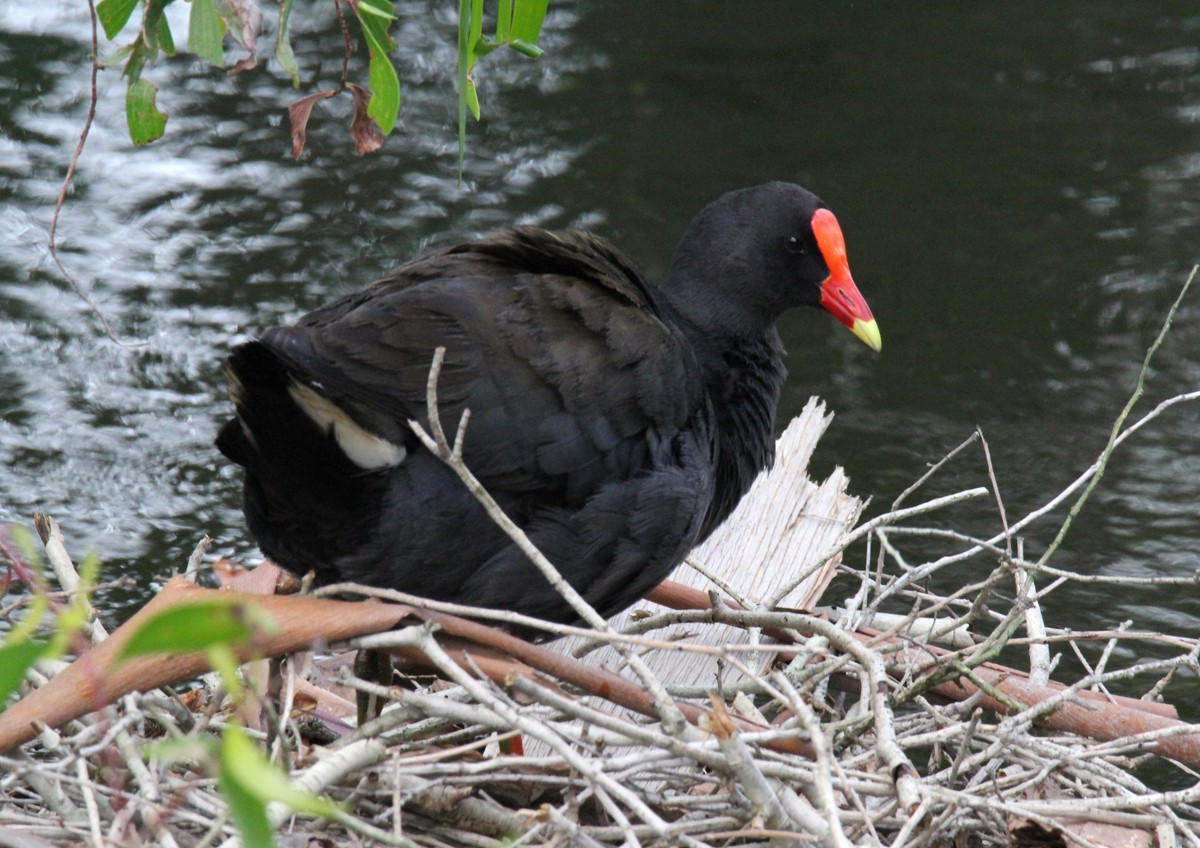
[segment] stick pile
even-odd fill
[[[549,628],[558,641],[536,645],[452,615],[465,613],[503,625],[515,618],[396,597],[416,610],[398,626],[332,647],[386,650],[403,660],[401,677],[388,686],[354,677],[340,654],[294,655],[281,665],[249,664],[243,677],[264,680],[261,698],[230,699],[212,674],[184,695],[161,688],[132,694],[0,758],[0,845],[235,845],[240,838],[215,780],[192,757],[165,758],[153,740],[207,738],[236,720],[290,776],[293,786],[340,802],[348,813],[334,820],[298,815],[280,803],[267,807],[278,845],[822,845],[919,846],[1019,844],[1200,847],[1200,727],[1180,721],[1168,700],[1184,677],[1195,687],[1200,640],[1134,630],[1127,621],[1102,632],[1072,633],[1042,619],[1043,598],[1077,581],[1102,582],[1127,595],[1156,580],[1083,577],[1022,557],[1021,532],[1095,477],[1107,455],[1044,508],[1009,524],[982,437],[977,433],[933,469],[976,447],[985,461],[987,485],[910,507],[901,504],[854,529],[862,505],[846,495],[840,471],[819,487],[800,473],[827,420],[815,404],[802,417],[795,445],[781,444],[782,472],[770,483],[793,491],[756,491],[728,528],[646,602],[604,628]],[[949,505],[974,501],[998,516],[1000,532],[986,539],[916,522]],[[354,729],[354,690],[388,699],[382,715]],[[839,573],[852,591],[838,610],[810,611]],[[70,572],[60,537],[47,535],[48,559]],[[1196,394],[1170,400],[1115,437],[1116,443],[1170,406]],[[27,693],[49,685],[55,669],[41,669],[27,681]],[[933,558],[919,555],[931,538],[954,549]],[[865,540],[854,566],[842,560],[845,548]],[[1192,588],[1196,574],[1173,580]]]

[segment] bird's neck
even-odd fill
[[[700,540],[706,538],[732,511],[761,471],[770,467],[774,459],[774,428],[777,403],[787,374],[782,359],[784,351],[777,331],[772,327],[752,338],[716,338],[684,323],[685,330],[700,361],[717,424],[715,496],[704,518]]]
[[[721,365],[707,369],[707,382],[716,409],[719,433],[716,496],[705,517],[705,537],[726,518],[749,488],[758,474],[773,465],[775,444],[774,428],[777,403],[787,373],[782,361],[783,347],[773,326],[756,344],[744,342],[736,347],[724,349]]]
[[[741,343],[754,341],[773,331],[778,312],[770,313],[761,304],[738,297],[740,286],[734,273],[714,273],[697,279],[673,266],[661,287],[661,291],[682,322],[704,337]]]

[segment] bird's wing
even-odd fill
[[[655,295],[628,261],[603,241],[581,233],[553,234],[535,229],[520,229],[419,259],[376,284],[306,316],[296,326],[271,330],[262,339],[288,363],[294,377],[337,405],[369,432],[396,443],[411,443],[407,420],[426,422],[426,384],[435,348],[445,346],[446,354],[438,384],[439,407],[446,432],[453,434],[464,409],[472,410],[463,456],[480,480],[515,490],[545,487],[551,478],[560,480],[564,493],[587,493],[598,481],[638,471],[685,425],[703,399],[699,367],[680,331],[662,317]]]

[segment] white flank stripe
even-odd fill
[[[316,424],[327,432],[332,432],[339,447],[352,462],[367,471],[399,466],[407,456],[404,448],[365,430],[342,409],[312,389],[293,381],[288,390],[293,400]]]

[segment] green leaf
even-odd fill
[[[29,641],[21,641],[0,647],[0,712],[2,712],[10,696],[20,685],[28,669],[45,654],[49,652],[49,646],[41,642]]]
[[[156,59],[160,49],[160,23],[164,16],[165,6],[172,0],[149,0],[145,7],[141,30],[138,37],[135,41],[133,50],[123,72],[131,84],[140,80],[141,74],[146,64]],[[127,115],[130,102],[127,94]],[[131,130],[131,137],[135,134]]]
[[[176,55],[176,49],[167,17],[164,14],[160,19],[158,25],[158,42],[163,52],[170,56]]]
[[[398,117],[400,105],[400,90],[398,76],[387,54],[395,45],[388,33],[389,25],[395,20],[390,0],[359,0],[354,8],[364,34],[370,55],[369,68],[369,83],[372,94],[366,111],[385,135],[391,133]]]
[[[165,17],[165,7],[174,0],[149,0],[145,7],[142,25],[141,38],[148,46],[151,52],[151,59],[156,58],[158,51],[167,49],[160,43],[161,25]]]
[[[531,45],[536,45],[547,12],[548,0],[513,0],[514,4],[513,21],[511,31],[511,39],[526,42]]]
[[[231,724],[224,730],[221,754],[221,781],[242,789],[261,806],[273,801],[282,803],[296,811],[326,818],[339,819],[344,815],[343,810],[331,800],[300,789],[293,785],[284,771],[269,761],[258,746],[239,726]]]
[[[137,45],[133,42],[122,46],[115,51],[109,57],[100,60],[100,66],[103,68],[115,67],[125,62],[130,58]]]
[[[500,0],[498,7],[496,31],[496,42],[509,42],[512,20],[512,6],[513,0]]]
[[[131,139],[136,146],[142,146],[158,139],[163,135],[168,116],[157,108],[156,103],[157,87],[147,80],[140,78],[129,83],[126,100],[126,116]]]
[[[400,106],[400,90],[398,77],[394,67],[385,54],[372,51],[369,66],[369,83],[372,93],[367,112],[385,135],[391,132],[398,118]]]
[[[45,593],[40,591],[32,597],[29,609],[17,624],[13,626],[5,641],[5,645],[14,644],[31,639],[38,629],[46,613],[49,609],[49,603]]]
[[[41,554],[41,546],[34,541],[34,536],[25,525],[18,524],[8,524],[7,528],[10,537],[27,563],[30,569],[36,573],[38,582],[42,582],[44,569]]]
[[[468,68],[466,98],[468,107],[477,122],[480,118],[480,107],[478,93],[472,74],[478,59],[477,48],[481,45],[482,35],[483,0],[471,0],[470,28],[468,38]]]
[[[221,679],[222,684],[235,702],[240,702],[244,689],[242,680],[238,673],[239,664],[236,656],[229,646],[222,644],[208,646],[205,650],[205,656],[211,668],[215,670]]]
[[[96,14],[105,32],[106,36],[111,42],[125,26],[138,4],[138,0],[101,0],[96,6]]]
[[[271,848],[275,845],[271,826],[266,811],[266,804],[252,793],[248,787],[223,770],[218,780],[218,788],[228,804],[230,813],[242,836],[242,844],[248,848]]]
[[[470,22],[471,0],[460,0],[457,52],[458,129],[458,178],[460,183],[464,168],[466,127],[466,116],[468,108],[468,81],[470,57]]]
[[[485,37],[481,37],[471,46],[471,51],[476,60],[481,57],[487,55],[504,44],[490,40]]]
[[[515,51],[532,59],[537,59],[542,55],[544,51],[535,45],[520,39],[515,39],[508,45]]]
[[[275,50],[275,58],[283,69],[291,76],[294,88],[298,88],[300,83],[299,70],[290,41],[288,26],[293,5],[293,0],[281,0]]]
[[[480,121],[481,113],[477,90],[473,80],[468,77],[467,92],[467,105],[469,109],[476,121]]]
[[[83,562],[76,568],[80,575],[80,585],[81,591],[89,593],[91,592],[99,578],[102,563],[98,555],[95,551],[90,551],[84,557]]]
[[[480,41],[482,34],[483,0],[472,0],[471,11],[471,23],[468,41],[470,55],[469,64],[469,69],[474,67],[476,59],[475,47]]]
[[[150,618],[135,631],[118,656],[119,661],[146,654],[168,651],[173,652],[189,652],[202,651],[217,647],[239,647],[249,644],[255,635],[273,628],[274,622],[251,603],[231,598],[227,600],[208,600],[174,606]]]
[[[361,10],[356,5],[356,10],[376,18],[387,21],[389,25],[391,21],[395,20],[394,12],[391,8],[390,3],[383,0],[360,0]]]
[[[223,41],[227,28],[225,22],[217,10],[213,0],[192,0],[189,22],[188,50],[217,67],[224,67]]]

